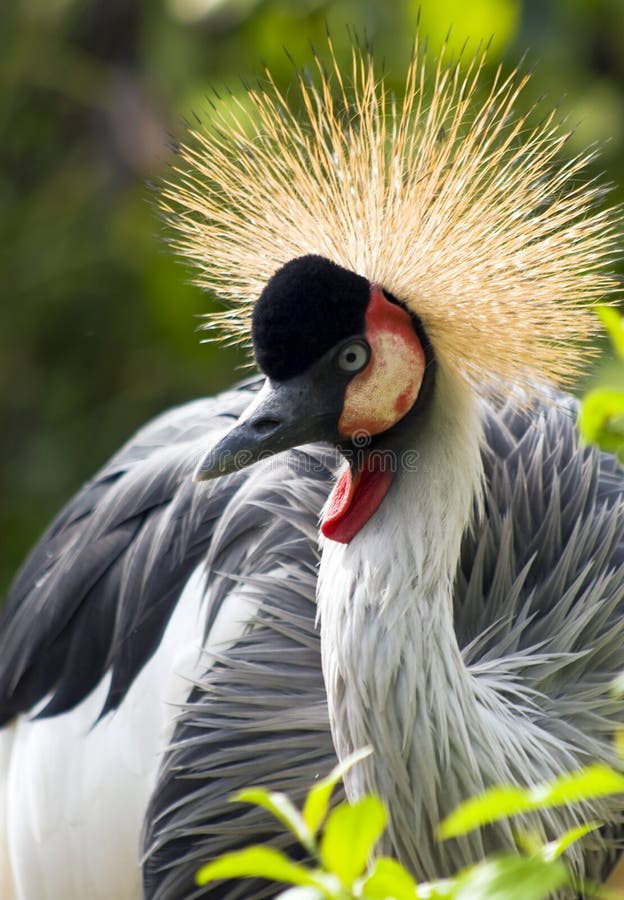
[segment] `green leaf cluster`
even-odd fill
[[[564,854],[574,843],[601,826],[592,821],[566,831],[555,840],[544,843],[529,834],[518,834],[519,852],[496,855],[464,869],[450,878],[418,884],[398,861],[384,856],[375,856],[375,848],[385,829],[387,814],[379,798],[368,794],[350,806],[346,801],[330,811],[333,788],[348,770],[370,754],[370,750],[360,751],[342,763],[309,791],[300,812],[285,795],[255,788],[238,793],[231,799],[256,804],[273,814],[307,851],[309,864],[295,862],[283,853],[270,847],[257,846],[223,855],[201,868],[196,878],[199,885],[226,878],[259,877],[290,885],[278,895],[279,900],[466,900],[541,900],[564,888],[611,900],[621,896],[604,888],[579,881],[566,865]],[[439,839],[455,838],[497,820],[614,794],[624,794],[624,774],[604,764],[594,764],[532,787],[499,786],[465,802],[439,826]]]
[[[579,417],[579,426],[582,437],[588,443],[596,444],[605,450],[616,454],[620,460],[624,460],[624,390],[604,384],[587,392],[583,399]],[[616,309],[604,306],[598,308],[597,312],[609,336],[612,345],[619,359],[624,361],[624,319]]]

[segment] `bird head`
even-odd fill
[[[202,481],[235,470],[276,452],[313,440],[326,440],[337,445],[350,463],[337,487],[322,526],[324,535],[347,543],[376,510],[386,494],[396,469],[376,450],[395,446],[404,425],[425,407],[433,385],[434,365],[431,348],[417,316],[379,285],[318,255],[308,255],[289,261],[268,281],[253,310],[252,335],[255,359],[267,377],[264,387],[234,428],[212,449],[199,465],[195,476]]]
[[[583,184],[579,177],[593,155],[588,153],[561,164],[558,157],[570,134],[558,126],[553,111],[531,127],[531,114],[514,113],[528,78],[515,72],[505,78],[500,68],[485,86],[485,54],[450,64],[442,56],[432,65],[416,46],[407,76],[403,98],[398,102],[378,76],[372,55],[356,47],[347,73],[337,63],[329,45],[329,67],[319,62],[316,80],[307,73],[298,79],[299,98],[285,98],[267,73],[265,86],[250,90],[245,103],[215,106],[208,127],[193,133],[194,145],[182,148],[178,179],[166,189],[164,202],[178,235],[178,247],[199,269],[198,281],[229,304],[212,322],[228,339],[249,345],[267,381],[247,412],[198,466],[196,478],[209,479],[311,440],[332,441],[350,460],[332,494],[322,528],[327,536],[347,543],[377,509],[391,484],[393,472],[378,466],[376,449],[399,446],[411,429],[425,427],[441,376],[463,396],[486,399],[513,391],[520,405],[552,384],[565,385],[578,374],[597,323],[590,306],[616,289],[609,267],[615,255],[617,215],[596,205],[603,192],[595,183]]]

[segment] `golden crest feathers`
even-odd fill
[[[177,247],[198,268],[197,282],[224,300],[229,307],[212,321],[232,341],[248,341],[251,310],[266,281],[287,260],[310,253],[322,255],[386,287],[420,317],[440,364],[485,392],[503,384],[566,383],[577,374],[597,324],[591,305],[612,295],[617,283],[608,270],[615,256],[618,215],[597,207],[602,188],[579,180],[592,152],[563,163],[557,157],[570,134],[559,127],[553,111],[535,127],[514,109],[529,77],[515,72],[505,78],[500,67],[489,86],[484,85],[485,54],[476,55],[466,67],[440,60],[432,67],[421,50],[415,49],[407,74],[403,99],[396,100],[378,75],[371,54],[354,48],[350,70],[342,72],[330,46],[328,73],[317,59],[315,76],[299,75],[297,96],[285,98],[267,73],[267,84],[222,108],[217,101],[207,126],[192,133],[192,145],[181,148],[180,182],[166,186],[164,204],[178,234]]]

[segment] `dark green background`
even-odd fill
[[[596,140],[605,144],[597,167],[616,187],[611,199],[620,200],[624,186],[624,4],[621,0],[433,0],[397,3],[307,0],[91,0],[0,0],[0,283],[2,294],[0,317],[0,592],[49,518],[92,472],[147,418],[170,405],[219,389],[233,379],[236,356],[200,342],[194,316],[210,309],[212,300],[189,285],[191,273],[168,251],[150,183],[160,180],[171,161],[171,138],[184,135],[183,119],[205,108],[210,89],[228,84],[234,92],[266,62],[284,86],[293,74],[284,45],[300,64],[308,59],[308,41],[322,45],[327,23],[341,55],[349,50],[348,24],[370,39],[398,88],[421,8],[421,27],[436,48],[452,23],[452,44],[493,37],[492,64],[500,57],[510,70],[528,50],[527,66],[536,70],[529,96],[548,95],[576,127],[572,151]]]

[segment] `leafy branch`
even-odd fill
[[[565,863],[564,854],[571,845],[600,826],[596,821],[570,829],[551,842],[541,843],[530,835],[519,836],[519,853],[499,854],[462,870],[452,877],[418,884],[400,863],[386,856],[374,856],[374,850],[387,825],[387,814],[379,798],[368,794],[352,805],[343,802],[330,812],[330,801],[334,787],[348,770],[371,753],[367,748],[348,758],[308,792],[301,812],[286,795],[255,788],[233,795],[232,800],[252,803],[272,813],[307,851],[310,864],[295,862],[283,853],[270,847],[256,846],[222,855],[201,868],[196,877],[200,886],[219,879],[258,877],[291,885],[278,895],[278,900],[541,900],[565,888],[604,900],[622,900],[622,894],[580,881]],[[624,775],[608,766],[595,764],[532,787],[495,787],[464,803],[439,826],[440,840],[461,836],[488,823],[532,811],[593,799],[610,794],[624,794]]]

